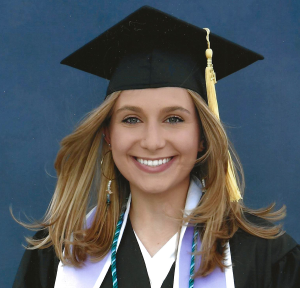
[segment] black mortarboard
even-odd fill
[[[206,28],[202,29],[151,7],[145,6],[130,15],[66,58],[61,63],[110,80],[106,95],[116,91],[136,89],[170,87],[180,87],[192,90],[200,94],[204,99],[215,116],[219,118],[218,106],[215,89],[216,78],[219,80],[263,58],[262,56],[239,45],[213,34]],[[229,153],[226,185],[231,201],[237,201],[242,198],[237,183],[233,164]],[[212,51],[209,46],[212,46],[214,51],[214,70],[212,63]]]
[[[206,31],[202,29],[149,6],[144,6],[139,9],[64,59],[61,63],[110,80],[106,95],[121,90],[166,87],[180,87],[190,89],[198,93],[207,101],[204,76],[206,64],[205,51],[207,47],[206,36]],[[214,34],[210,34],[210,42],[214,52],[214,69],[219,80],[263,58],[258,54]]]

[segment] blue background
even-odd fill
[[[25,242],[23,236],[33,234],[14,222],[9,214],[9,205],[12,205],[15,215],[25,221],[24,213],[36,219],[42,218],[52,195],[56,180],[53,165],[60,141],[86,113],[101,103],[108,83],[98,77],[58,64],[63,58],[110,27],[141,6],[147,4],[201,27],[209,27],[211,31],[230,40],[264,55],[265,59],[217,83],[217,91],[222,120],[228,127],[228,133],[238,152],[244,167],[246,178],[246,192],[245,201],[248,206],[259,208],[276,200],[277,208],[286,203],[289,212],[283,227],[300,243],[299,216],[299,195],[300,131],[299,126],[300,114],[299,85],[300,79],[300,8],[299,1],[280,0],[274,1],[209,0],[170,0],[132,1],[102,0],[77,1],[2,0],[0,6],[0,142],[0,189],[1,193],[0,212],[1,221],[0,248],[0,287],[11,287],[20,260],[24,250],[20,244]]]

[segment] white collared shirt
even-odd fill
[[[134,232],[142,254],[144,259],[145,265],[146,266],[150,282],[151,288],[160,288],[163,282],[167,276],[176,258],[176,251],[178,239],[178,233],[175,234],[152,258],[143,244],[140,240],[135,232]]]

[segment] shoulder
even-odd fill
[[[291,236],[286,233],[274,239],[265,239],[251,234],[239,228],[230,241],[230,245],[232,246],[232,253],[236,253],[238,249],[238,254],[245,252],[247,254],[251,252],[255,252],[270,258],[271,263],[275,263],[283,257],[290,251],[297,246],[296,242]],[[248,221],[258,226],[269,227],[273,226],[274,224],[266,220],[248,213],[244,215]],[[247,252],[242,250],[247,249]]]
[[[40,240],[48,236],[49,234],[48,229],[41,229],[37,231],[37,232],[31,237],[36,240]]]
[[[233,268],[234,276],[237,288],[242,287],[278,287],[276,286],[269,286],[276,280],[276,276],[274,272],[285,259],[296,252],[298,255],[296,261],[298,264],[292,269],[299,269],[300,261],[300,252],[299,247],[294,239],[286,233],[274,239],[266,239],[255,236],[241,229],[238,229],[234,236],[230,240],[230,246]],[[261,226],[272,226],[273,224],[263,219],[248,213],[246,216],[247,220],[256,225]],[[295,287],[293,286],[282,286],[285,287]]]
[[[54,249],[51,245],[49,248],[41,249],[34,249],[32,250],[26,249],[23,256],[18,269],[13,286],[13,288],[23,288],[54,287],[54,286],[59,260],[56,256]],[[40,230],[32,237],[35,239],[40,239],[45,238],[48,234],[48,230]]]

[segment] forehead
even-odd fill
[[[187,109],[193,109],[194,105],[193,101],[187,90],[183,88],[173,87],[165,87],[161,88],[150,88],[146,89],[126,90],[121,93],[116,102],[115,107],[117,109],[127,105],[134,106],[138,106],[144,108],[161,108],[169,106],[181,106]]]

